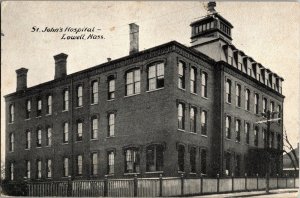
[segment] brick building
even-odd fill
[[[138,51],[138,37],[139,27],[135,24],[130,24],[130,52],[128,56],[107,62],[73,74],[67,74],[67,55],[62,53],[54,56],[55,64],[54,80],[31,87],[27,87],[27,69],[23,68],[17,70],[17,88],[15,92],[5,96],[6,106],[6,174],[8,179],[20,180],[25,177],[35,180],[51,179],[60,180],[70,176],[74,179],[102,178],[106,175],[110,177],[126,177],[135,174],[144,177],[152,177],[161,174],[165,176],[178,176],[183,173],[191,177],[200,175],[215,176],[219,174],[223,176],[264,173],[264,152],[266,145],[266,124],[257,124],[256,122],[263,119],[261,113],[268,110],[281,112],[278,116],[282,116],[284,97],[281,90],[283,78],[266,68],[232,44],[231,31],[234,26],[214,10],[213,4],[209,4],[209,14],[191,24],[192,33],[190,48],[174,41],[142,51]],[[270,142],[274,162],[273,175],[282,169],[282,119],[271,124]]]

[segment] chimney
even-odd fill
[[[66,67],[67,59],[68,55],[63,53],[61,53],[59,54],[54,56],[55,64],[55,74],[54,79],[60,78],[66,76],[67,74]]]
[[[130,55],[138,52],[139,50],[139,26],[137,24],[133,23],[131,23],[130,25],[129,23],[130,29],[130,49],[129,53]]]
[[[110,62],[111,60],[111,58],[107,58],[107,61]]]
[[[216,2],[212,1],[210,1],[207,6],[208,13],[211,14],[216,13],[215,6],[216,8]]]
[[[18,91],[23,90],[27,88],[27,75],[28,69],[24,68],[21,68],[16,70],[17,78],[17,86],[16,91]]]

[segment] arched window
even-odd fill
[[[91,135],[91,139],[97,139],[98,137],[98,120],[96,116],[93,116],[91,120],[91,130],[92,128]]]
[[[69,91],[68,90],[64,90],[63,97],[63,109],[64,111],[68,111],[69,107]]]
[[[26,100],[26,119],[29,119],[31,114],[31,100]]]
[[[108,116],[108,137],[114,136],[115,134],[115,114],[113,113],[109,113]]]
[[[91,102],[93,104],[98,104],[98,96],[99,98],[98,91],[98,81],[93,81],[91,87],[92,85],[92,89]]]
[[[47,100],[47,114],[52,114],[52,96],[50,95],[48,95]]]
[[[41,116],[42,114],[42,99],[41,98],[37,98],[37,117]]]
[[[266,113],[267,109],[267,99],[265,98],[263,98],[263,113]]]
[[[202,109],[201,116],[201,134],[203,135],[207,135],[207,111],[203,110]]]
[[[231,80],[227,79],[226,82],[226,102],[231,103]]]
[[[63,125],[63,142],[66,143],[68,142],[69,136],[69,127],[68,122],[65,122]]]
[[[47,130],[46,140],[46,144],[47,146],[51,146],[52,144],[52,129],[49,125],[46,130]]]
[[[235,125],[236,131],[235,129],[236,133],[236,142],[240,142],[240,136],[241,122],[240,120],[236,120]]]
[[[230,139],[231,137],[231,117],[230,116],[226,116],[226,138]]]
[[[241,106],[241,85],[237,84],[236,87],[236,106],[239,107]]]
[[[247,89],[245,91],[245,109],[249,111],[250,109],[250,91],[251,90]]]
[[[178,171],[183,172],[184,172],[185,160],[184,162],[185,154],[185,147],[182,145],[178,145],[177,152],[178,150]]]
[[[77,158],[77,175],[82,175],[82,164],[83,162],[82,155],[78,155]]]
[[[191,66],[190,75],[190,92],[192,93],[196,93],[197,91],[197,80],[196,76],[197,76],[196,68],[192,67]]]
[[[259,96],[260,95],[256,94],[254,96],[254,101],[255,105],[254,106],[254,110],[255,114],[258,114],[259,112]]]
[[[185,69],[186,67],[184,62],[183,61],[179,61],[178,64],[178,88],[183,89],[185,89]]]
[[[140,171],[140,154],[138,149],[136,148],[127,148],[125,151],[125,172],[128,173],[139,173]]]
[[[161,171],[163,170],[164,152],[163,152],[164,150],[163,145],[157,144],[153,145],[151,145],[146,148],[146,172],[150,172]]]
[[[78,120],[77,123],[77,130],[76,139],[77,141],[81,141],[82,140],[83,130],[83,124],[82,120]]]
[[[190,109],[190,131],[196,133],[196,108],[192,107]]]
[[[42,130],[39,126],[36,133],[36,143],[37,147],[41,147],[42,143]]]
[[[9,151],[13,152],[14,151],[15,141],[14,133],[10,133],[9,138]]]
[[[180,129],[184,130],[185,126],[184,124],[185,122],[185,111],[184,104],[180,103],[178,105],[178,129]]]
[[[81,107],[83,104],[83,89],[82,85],[79,85],[77,88],[77,107]]]
[[[115,99],[115,77],[113,76],[109,76],[108,79],[108,100],[112,100]]]
[[[108,151],[107,155],[108,161],[107,168],[108,166],[107,173],[107,174],[111,175],[114,174],[114,166],[115,162],[114,157],[115,159],[115,155],[114,151]]]
[[[14,106],[12,103],[9,107],[9,123],[13,123],[15,118]]]
[[[126,96],[128,96],[140,93],[140,69],[133,69],[135,70],[131,70],[126,73]]]
[[[26,149],[30,149],[31,147],[31,133],[28,129],[26,132]]]
[[[207,73],[203,72],[202,71],[201,78],[202,85],[201,89],[202,87],[201,92],[201,96],[207,98],[208,94],[207,96],[207,85],[208,77]]]
[[[190,150],[190,166],[191,170],[190,172],[192,173],[196,173],[196,147],[191,147]]]

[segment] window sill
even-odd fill
[[[114,172],[113,174],[106,174],[105,177],[113,177],[114,176]]]
[[[196,175],[198,174],[194,172],[190,172],[189,175]]]
[[[208,100],[208,97],[202,96],[201,96],[203,99]]]
[[[75,107],[75,109],[80,109],[84,107],[82,106],[79,106]]]
[[[14,122],[10,122],[10,123],[7,124],[10,125],[14,124]]]
[[[41,118],[43,116],[38,116],[35,118]]]
[[[178,171],[178,174],[185,174],[185,172],[183,171]]]
[[[94,106],[100,104],[98,103],[91,103],[90,106]]]
[[[8,151],[8,153],[14,153],[14,151]]]
[[[241,109],[241,106],[236,106],[236,108]]]
[[[62,110],[62,112],[68,112],[70,110]]]
[[[81,140],[76,140],[75,143],[81,143],[83,141]]]
[[[189,92],[193,95],[198,96],[198,94],[193,92]]]
[[[70,144],[67,142],[64,142],[60,144],[65,145]]]
[[[115,136],[108,136],[110,137],[106,137],[106,139],[115,138]]]
[[[186,90],[187,89],[178,87],[178,89],[185,92]]]
[[[201,135],[201,136],[207,138],[209,136],[202,134]]]
[[[23,150],[28,151],[30,150],[30,148],[26,148]]]
[[[109,99],[106,101],[110,102],[116,100],[114,99]]]
[[[25,121],[27,121],[31,120],[31,118],[26,118]]]
[[[226,101],[225,103],[229,105],[231,105],[231,102]]]
[[[198,135],[197,134],[196,132],[189,131],[191,132],[187,132],[194,135]]]
[[[156,91],[163,90],[165,88],[163,87],[161,88],[155,89],[146,91],[146,93],[148,93]]]
[[[49,148],[52,147],[50,146],[52,145],[48,145],[44,147]]]
[[[39,149],[43,147],[42,146],[38,146],[35,148]]]
[[[100,139],[96,138],[98,139],[90,139],[90,141],[98,141]]]
[[[164,172],[162,171],[155,171],[151,172],[145,172],[145,174],[162,174]]]
[[[51,116],[52,114],[53,113],[49,114],[44,115],[46,116]]]
[[[246,112],[251,113],[250,110],[245,109]]]
[[[140,93],[135,93],[137,94],[133,94],[124,96],[124,98],[126,98],[134,96],[140,95]]]
[[[136,173],[124,173],[124,175],[140,175],[140,173],[138,172]]]
[[[183,132],[187,132],[183,129],[177,129],[177,131]]]

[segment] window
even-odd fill
[[[241,87],[238,83],[236,86],[236,105],[237,107],[241,107]]]
[[[265,129],[263,129],[263,136],[264,148],[268,147],[267,146],[267,130]]]
[[[9,138],[9,151],[13,152],[14,150],[14,144],[15,142],[14,133],[10,133]]]
[[[235,176],[240,176],[241,162],[241,156],[240,155],[236,155],[235,166]]]
[[[76,102],[77,107],[81,107],[83,104],[83,89],[82,85],[79,85],[77,88],[77,104]]]
[[[31,114],[31,102],[32,101],[28,100],[26,102],[26,119],[29,119]]]
[[[180,129],[184,130],[185,126],[184,124],[185,120],[185,111],[184,104],[180,103],[178,105],[178,129]]]
[[[267,109],[267,99],[265,98],[263,98],[263,113],[266,113]]]
[[[240,142],[240,127],[241,129],[240,124],[241,126],[240,122],[241,124],[240,120],[236,120],[235,126],[236,128],[236,142]]]
[[[249,123],[245,123],[245,129],[246,143],[249,144],[250,140],[250,132],[249,134],[250,128],[250,124]]]
[[[109,151],[107,155],[108,155],[108,163],[107,172],[108,170],[107,174],[111,175],[114,174],[114,158],[115,156],[114,151]]]
[[[47,114],[52,114],[52,97],[50,94],[47,98]]]
[[[231,137],[231,117],[230,116],[226,116],[226,138],[230,139]]]
[[[250,93],[249,89],[246,89],[245,92],[245,109],[249,111],[250,109]]]
[[[196,68],[192,67],[191,66],[190,75],[190,92],[192,93],[196,93],[197,91],[197,80],[196,76],[197,76]]]
[[[149,172],[162,171],[163,169],[163,147],[164,146],[156,144],[158,145],[151,145],[146,148],[146,171]]]
[[[113,113],[109,113],[108,116],[108,137],[113,137],[115,134],[115,114]]]
[[[274,112],[274,102],[272,102],[274,101],[270,102],[270,112]]]
[[[254,145],[257,146],[258,146],[258,128],[259,127],[255,126],[254,131]]]
[[[256,94],[254,96],[254,101],[255,105],[254,106],[254,110],[255,114],[258,114],[259,112],[259,96],[260,95]]]
[[[65,122],[63,127],[64,127],[63,142],[66,143],[68,142],[69,132],[69,127],[67,126],[69,126],[67,122]]]
[[[130,148],[125,150],[125,173],[136,173],[140,172],[140,157],[138,149]]]
[[[9,166],[9,172],[10,180],[14,180],[14,164],[12,161]]]
[[[233,65],[233,57],[229,55],[228,58],[228,63],[231,65]]]
[[[115,99],[115,78],[114,76],[110,76],[109,78],[108,76],[108,100],[112,100]]]
[[[78,155],[77,158],[77,175],[82,175],[82,155]]]
[[[226,84],[226,102],[231,103],[231,80],[227,79]]]
[[[14,106],[12,103],[9,107],[9,123],[13,123],[15,118],[14,110]]]
[[[270,137],[270,143],[269,147],[272,148],[274,147],[274,132],[271,132]]]
[[[63,160],[64,164],[64,170],[63,168],[64,172],[64,177],[68,177],[69,175],[69,159],[68,158],[64,158],[64,162]]]
[[[247,74],[250,76],[252,76],[252,70],[250,64],[247,68]]]
[[[196,108],[192,107],[190,109],[190,131],[196,133]]]
[[[42,143],[42,130],[39,128],[37,131],[36,141],[37,147],[41,147]]]
[[[242,71],[242,63],[240,62],[238,62],[238,70]]]
[[[52,128],[51,127],[47,127],[47,130],[46,143],[47,146],[51,146],[52,144]]]
[[[25,148],[28,149],[32,148],[31,147],[31,132],[27,130],[26,133],[26,144]]]
[[[92,84],[92,90],[91,103],[94,104],[98,104],[98,81],[93,81]]]
[[[27,179],[30,179],[31,177],[31,166],[30,161],[26,161],[26,175]]]
[[[63,96],[63,109],[64,111],[68,111],[69,107],[69,91],[67,90],[65,90]]]
[[[196,173],[196,149],[195,147],[191,147],[190,152],[190,172],[192,173]]]
[[[280,149],[281,141],[281,135],[279,134],[277,134],[277,149]]]
[[[201,161],[201,174],[206,174],[207,172],[207,153],[206,149],[201,149],[200,155]]]
[[[201,113],[201,134],[203,135],[207,135],[207,113],[204,109]]]
[[[98,121],[97,117],[93,117],[92,120],[92,127],[91,125],[92,130],[91,135],[91,139],[97,139],[98,137]]]
[[[98,173],[98,154],[96,153],[92,153],[91,157],[92,159],[91,158],[92,164],[91,171],[92,175],[97,175]]]
[[[78,120],[80,121],[77,121],[77,134],[76,139],[77,141],[81,141],[82,140],[83,130],[83,125],[82,121]]]
[[[41,116],[42,114],[42,101],[43,100],[39,99],[37,101],[37,117]]]
[[[225,152],[225,175],[230,176],[231,174],[231,153],[229,152]]]
[[[51,178],[52,176],[52,161],[53,160],[49,159],[47,161],[47,178]]]
[[[184,172],[184,163],[185,153],[185,149],[183,145],[178,145],[178,150],[177,148],[178,152],[178,171],[183,172]]]
[[[161,88],[165,87],[164,86],[164,63],[156,63],[156,64],[149,66],[148,71],[148,89],[149,91]]]
[[[178,88],[185,89],[185,63],[181,61],[179,61],[178,64]]]
[[[202,87],[201,92],[201,96],[207,98],[207,79],[208,81],[207,77],[208,79],[207,74],[208,73],[202,72],[201,79],[202,84],[201,89]]]
[[[281,106],[279,105],[277,106],[278,118],[281,118]],[[281,119],[279,119],[278,121],[279,125],[281,123]]]
[[[131,71],[130,71],[126,73],[126,96],[134,95],[135,94],[139,94],[140,92],[140,69],[136,69]]]
[[[37,169],[37,179],[41,179],[42,175],[42,164],[41,160],[37,160],[36,164],[37,163],[36,165]]]

